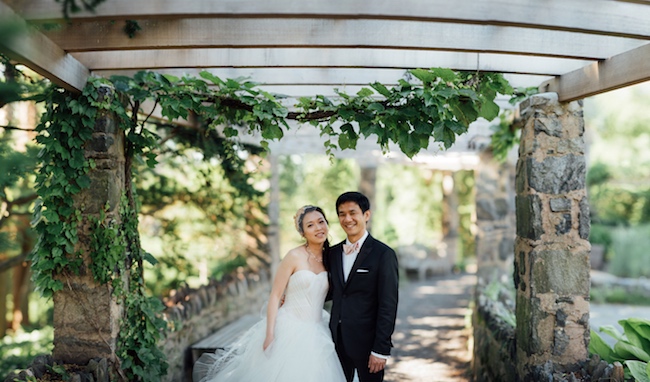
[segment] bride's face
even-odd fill
[[[320,244],[324,243],[327,238],[329,228],[324,216],[320,212],[316,211],[313,211],[306,213],[303,219],[303,234],[308,243],[315,243]]]

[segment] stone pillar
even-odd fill
[[[443,198],[442,203],[442,236],[443,234],[442,244],[438,249],[439,256],[447,259],[450,269],[456,264],[457,258],[457,250],[459,237],[460,215],[458,211],[459,203],[457,190],[454,183],[454,173],[450,171],[444,171],[442,183]]]
[[[279,220],[280,212],[280,193],[279,174],[278,159],[275,155],[271,154],[268,157],[270,165],[270,200],[268,210],[269,219],[268,234],[268,242],[271,260],[271,275],[275,275],[277,269],[281,260],[280,257],[280,224]]]
[[[490,151],[482,151],[480,163],[475,170],[476,204],[476,221],[477,227],[476,246],[477,272],[478,282],[484,285],[495,279],[505,282],[511,279],[514,252],[515,226],[514,167],[508,163],[501,164],[496,161]]]
[[[367,161],[359,161],[360,168],[361,178],[359,186],[359,192],[367,196],[370,202],[371,211],[377,208],[375,204],[376,196],[376,177],[377,169],[376,164],[372,163],[364,163]],[[368,224],[368,231],[370,232],[372,225],[372,214],[371,218]]]
[[[517,121],[522,129],[516,177],[516,193],[517,235],[515,247],[515,265],[514,276],[517,293],[516,304],[517,329],[516,336],[517,370],[521,382],[547,380],[553,370],[565,370],[588,358],[589,328],[589,259],[590,245],[587,239],[590,230],[589,209],[585,190],[584,125],[581,101],[564,104],[558,103],[556,94],[550,93],[532,97],[521,104]]]
[[[100,284],[95,281],[89,266],[91,259],[90,252],[91,218],[98,218],[101,210],[108,204],[107,219],[120,223],[120,199],[125,189],[125,174],[124,137],[113,114],[103,113],[97,116],[94,132],[85,149],[85,157],[94,159],[96,167],[89,172],[91,186],[75,196],[75,206],[82,214],[82,220],[78,230],[79,243],[76,249],[81,251],[84,260],[78,275],[71,273],[61,276],[64,286],[63,290],[54,293],[54,344],[53,357],[55,361],[67,363],[85,365],[93,358],[107,358],[114,361],[120,321],[123,311],[123,304],[118,304],[110,284]],[[98,88],[103,97],[114,97],[113,89],[109,87]]]

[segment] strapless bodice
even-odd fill
[[[329,286],[327,272],[316,273],[306,269],[297,271],[290,277],[286,290],[284,303],[279,310],[284,313],[290,313],[302,320],[313,321],[321,321],[323,313],[323,306]]]

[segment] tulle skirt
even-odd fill
[[[327,312],[323,311],[323,320],[319,322],[302,320],[280,308],[276,321],[275,336],[273,343],[266,350],[262,349],[266,331],[266,319],[263,319],[246,332],[228,351],[220,353],[204,353],[194,365],[193,382],[258,382],[262,381],[275,382],[344,382],[345,377],[335,350],[327,324],[328,320]]]

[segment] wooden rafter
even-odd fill
[[[650,30],[646,27],[650,16],[650,9],[639,5],[613,1],[595,0],[511,0],[507,1],[481,0],[455,0],[452,7],[447,0],[412,0],[375,2],[369,7],[367,2],[341,0],[335,1],[309,2],[290,0],[261,1],[249,0],[195,0],[184,2],[169,0],[110,0],[92,12],[83,12],[74,15],[74,19],[97,20],[112,20],[166,18],[213,18],[217,17],[242,18],[246,17],[265,18],[291,18],[308,17],[342,19],[359,19],[445,21],[456,23],[524,27],[539,29],[562,30],[635,38],[650,38]],[[37,21],[61,19],[61,4],[50,0],[24,0],[14,2],[27,20]]]
[[[650,5],[644,1],[604,0],[457,0],[451,6],[446,0],[406,0],[398,2],[381,1],[369,6],[361,0],[321,2],[242,0],[194,0],[187,2],[167,0],[112,0],[101,3],[93,13],[80,12],[58,31],[47,29],[22,37],[19,43],[0,48],[2,52],[69,89],[80,89],[89,73],[105,76],[148,69],[172,73],[195,73],[202,68],[221,73],[241,73],[274,89],[290,88],[294,95],[307,95],[309,86],[315,91],[338,86],[356,87],[373,77],[382,82],[391,70],[402,71],[417,67],[446,67],[454,69],[502,72],[518,82],[516,86],[538,86],[559,91],[561,100],[577,99],[647,80]],[[61,3],[50,0],[0,0],[0,16],[17,13],[37,26],[47,21],[61,20]],[[142,29],[131,39],[123,32],[123,20],[136,20]]]
[[[280,22],[276,19],[242,19],[223,18],[211,19],[142,20],[138,22],[142,29],[135,38],[130,38],[124,33],[122,24],[109,21],[77,22],[61,29],[45,33],[66,52],[151,49],[224,48],[234,47],[241,48],[259,47],[352,48],[394,49],[424,51],[428,50],[502,53],[595,60],[603,59],[644,44],[646,40],[641,40],[549,30],[541,34],[535,29],[412,21],[370,20],[300,19],[287,19]]]
[[[580,69],[567,73],[544,83],[540,87],[541,91],[558,92],[560,102],[566,102],[583,98],[597,94],[650,80],[650,43],[641,47],[610,58],[601,62],[597,62]]]
[[[57,84],[71,90],[80,90],[84,87],[90,72],[85,66],[41,33],[33,30],[28,34],[19,36],[8,41],[0,37],[0,51],[17,62],[23,64]],[[0,1],[0,22],[17,19],[13,11],[4,3]],[[18,23],[23,22],[18,19]]]

